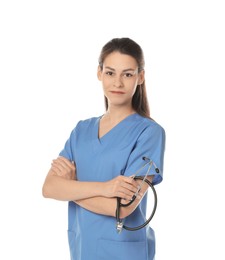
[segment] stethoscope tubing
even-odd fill
[[[149,218],[141,225],[134,227],[129,227],[125,225],[121,226],[126,230],[132,231],[136,231],[144,227],[149,224],[149,223],[152,219],[155,214],[157,206],[157,194],[155,189],[152,183],[144,176],[136,176],[135,175],[134,180],[141,180],[147,183],[151,189],[153,193],[154,197],[154,204],[152,212]],[[132,204],[136,198],[136,196],[134,196],[134,197],[130,202],[126,204],[122,204],[121,202],[121,198],[117,198],[117,202],[116,217],[117,222],[121,222],[120,215],[120,207],[126,207]]]

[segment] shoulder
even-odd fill
[[[100,116],[98,117],[92,117],[87,119],[79,120],[76,124],[72,131],[72,133],[76,133],[76,134],[80,132],[80,131],[84,131],[85,129],[89,129],[95,125],[96,123],[97,125],[101,117]]]
[[[143,134],[157,133],[161,133],[165,134],[165,131],[163,127],[156,121],[152,119],[148,118],[142,116],[137,114],[136,119],[142,127],[143,129]]]
[[[99,121],[101,117],[100,116],[98,117],[93,117],[86,119],[85,119],[78,121],[78,122],[76,126],[76,127],[80,128],[81,127],[88,127],[97,123],[99,122],[97,121]]]

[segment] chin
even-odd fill
[[[114,106],[119,108],[122,107],[129,107],[132,105],[130,103],[124,102],[117,102],[113,101],[115,102],[109,101],[110,106]]]

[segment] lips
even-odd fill
[[[119,91],[109,91],[113,94],[125,94],[125,92]]]

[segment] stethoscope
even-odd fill
[[[117,198],[116,220],[116,228],[118,233],[119,233],[124,229],[131,231],[135,231],[140,229],[146,226],[152,219],[155,213],[157,205],[157,194],[155,189],[153,185],[147,178],[148,175],[152,166],[154,166],[155,170],[155,171],[158,175],[159,171],[154,162],[150,159],[146,157],[141,158],[146,162],[140,169],[138,169],[132,177],[135,180],[142,180],[137,191],[136,192],[133,196],[131,200],[131,201],[126,204],[121,203],[121,198]],[[152,212],[149,218],[141,225],[134,227],[129,227],[125,225],[124,225],[123,221],[120,217],[120,207],[126,207],[132,204],[135,200],[138,194],[141,189],[144,182],[148,184],[152,191],[154,196],[154,203]],[[148,164],[148,168],[145,175],[143,176],[137,176],[139,172],[147,166]]]

